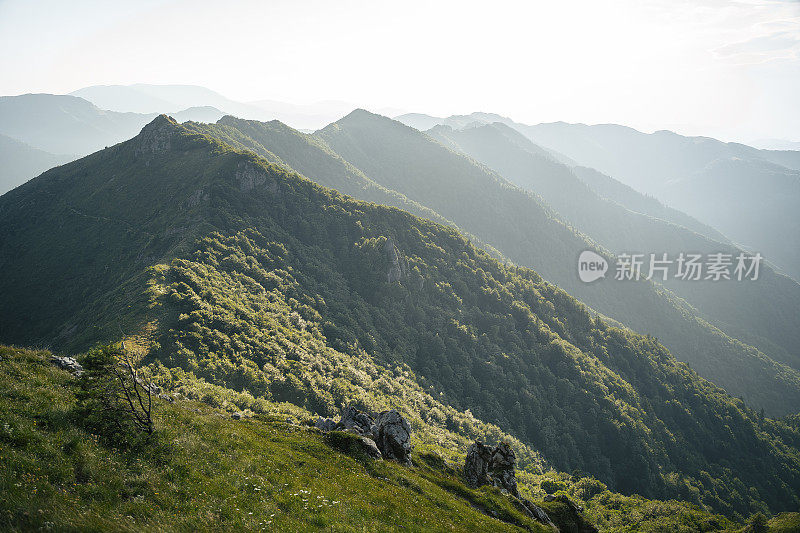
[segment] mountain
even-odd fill
[[[577,176],[600,196],[617,203],[634,212],[642,213],[651,217],[684,227],[714,241],[728,244],[730,240],[714,228],[683,212],[665,205],[654,197],[643,194],[613,178],[594,169],[567,162]]]
[[[211,123],[215,122],[224,116],[223,112],[216,108],[211,106],[200,106],[198,107],[190,107],[181,111],[172,114],[173,118],[177,121],[181,123],[189,121],[206,122]]]
[[[0,133],[13,137],[34,147],[54,154],[73,154],[81,156],[125,140],[136,134],[143,126],[153,119],[153,115],[142,115],[134,113],[117,113],[100,109],[85,100],[73,96],[42,94],[28,94],[24,95],[0,97]]]
[[[205,87],[189,85],[162,85],[136,84],[128,86],[114,85],[84,87],[69,94],[86,99],[101,108],[119,112],[135,112],[144,114],[170,112],[181,109],[196,107],[213,107],[226,112],[239,114],[240,113],[257,112],[258,108],[231,100]]]
[[[743,396],[751,403],[775,413],[794,413],[800,404],[797,391],[797,370],[771,359],[758,350],[735,339],[709,324],[697,310],[661,287],[645,281],[631,283],[609,279],[591,284],[581,282],[576,273],[577,259],[583,250],[593,250],[606,256],[608,262],[614,264],[614,258],[588,238],[564,221],[537,196],[513,185],[498,174],[437,142],[419,131],[392,120],[360,110],[316,133],[337,153],[377,182],[423,204],[492,246],[514,263],[534,269],[548,281],[555,283],[597,311],[616,320],[637,331],[654,335],[666,345],[678,359],[689,363],[701,374],[734,394]],[[780,317],[784,324],[793,318]],[[776,384],[783,392],[776,395]]]
[[[588,472],[619,493],[682,499],[729,514],[796,508],[800,489],[800,437],[792,418],[782,421],[762,417],[673,358],[655,339],[612,326],[528,268],[504,266],[452,229],[391,208],[350,199],[247,152],[236,150],[160,115],[133,139],[47,172],[0,197],[0,290],[11,304],[0,308],[0,341],[18,344],[49,344],[60,349],[81,350],[99,341],[125,340],[160,385],[198,395],[218,407],[233,403],[264,411],[270,402],[287,402],[327,416],[351,401],[375,411],[397,404],[415,421],[426,421],[425,440],[445,447],[483,436],[512,441],[531,472],[544,466],[538,452],[559,470]],[[331,130],[374,118],[360,112],[323,133],[330,140]],[[462,164],[453,169],[465,185],[474,178]],[[413,129],[416,140],[446,150]],[[434,154],[419,150],[420,160]],[[514,204],[502,203],[516,216]]]
[[[0,97],[0,135],[5,135],[30,146],[20,146],[3,139],[3,148],[9,157],[7,165],[2,169],[0,193],[15,187],[50,167],[96,151],[130,138],[156,117],[156,113],[147,114],[109,111],[99,108],[88,101],[76,96],[44,94],[29,94],[25,95]],[[177,112],[173,115],[180,121],[216,121],[223,115],[219,110],[209,107],[196,107]]]
[[[797,213],[797,207],[800,203],[800,171],[792,170],[768,161],[757,159],[741,159],[733,157],[718,159],[684,177],[670,180],[661,187],[660,197],[669,203],[689,213],[702,213],[703,219],[714,226],[720,228],[748,249],[760,251],[765,257],[796,279],[800,279],[800,217]],[[705,202],[709,197],[714,199],[712,209]]]
[[[786,210],[786,204],[797,205],[797,173],[800,169],[800,151],[782,150],[761,150],[738,143],[726,143],[707,137],[686,137],[667,131],[646,134],[628,127],[611,124],[596,125],[572,124],[561,122],[533,125],[520,124],[499,115],[483,113],[442,118],[423,115],[401,115],[397,119],[412,126],[449,125],[457,129],[472,123],[502,122],[516,129],[537,145],[565,157],[564,162],[595,169],[696,218],[705,224],[712,226],[743,247],[768,257],[773,264],[795,279],[800,278],[800,265],[796,251],[799,247],[797,227],[798,219],[793,209]],[[726,168],[735,174],[729,180],[714,169]],[[705,201],[709,192],[720,199],[711,206]]]
[[[14,187],[52,167],[70,160],[70,156],[60,156],[39,150],[5,135],[0,135],[0,160],[3,164],[0,168],[0,195]]]
[[[534,142],[565,154],[582,165],[594,168],[660,200],[714,227],[747,249],[760,252],[774,264],[796,279],[800,278],[800,256],[796,253],[800,246],[800,234],[797,230],[800,220],[794,208],[800,200],[800,152],[760,150],[736,143],[725,143],[707,137],[686,137],[667,131],[645,134],[630,128],[613,125],[590,126],[579,124],[555,123],[516,127]],[[713,205],[704,200],[714,197]]]
[[[713,241],[686,228],[631,211],[619,204],[602,198],[579,178],[577,172],[555,160],[544,150],[532,143],[519,132],[501,122],[454,130],[447,126],[439,126],[427,132],[435,139],[462,152],[494,170],[516,185],[539,194],[567,222],[605,248],[618,255],[622,253],[668,253],[673,259],[684,250],[706,255],[723,252],[735,257],[744,252],[725,242]],[[720,283],[711,281],[683,281],[670,277],[659,282],[695,307],[705,319],[729,334],[757,347],[774,359],[800,370],[800,285],[790,278],[775,273],[768,265],[763,265],[757,282]],[[701,196],[705,202],[711,193],[709,189]]]
[[[452,223],[434,212],[398,193],[387,189],[371,180],[360,171],[344,160],[313,136],[300,132],[278,121],[263,122],[240,119],[226,115],[215,124],[207,124],[192,122],[185,124],[187,130],[212,136],[235,148],[251,151],[272,162],[307,176],[315,176],[320,184],[361,199],[385,205],[391,205],[446,225],[452,225]]]
[[[135,84],[126,86],[119,85],[93,86],[80,89],[70,94],[84,98],[101,108],[122,112],[153,113],[170,113],[176,110],[195,107],[212,107],[220,111],[221,115],[212,119],[206,118],[193,118],[199,122],[214,122],[226,113],[242,118],[267,121],[277,119],[298,129],[318,129],[350,111],[356,106],[342,102],[330,101],[307,105],[300,105],[270,100],[262,100],[244,103],[229,99],[216,92],[201,86],[183,85],[167,85]]]

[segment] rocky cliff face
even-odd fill
[[[404,267],[401,254],[395,243],[394,239],[388,238],[384,247],[389,263],[389,268],[387,274],[387,279],[390,284],[401,279],[404,274]]]
[[[171,149],[173,136],[177,134],[177,124],[174,119],[162,114],[149,124],[143,128],[138,138],[138,145],[135,147],[134,156],[139,157],[165,152]]]

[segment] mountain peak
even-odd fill
[[[171,147],[173,137],[181,127],[174,119],[164,114],[160,114],[144,127],[134,140],[138,142],[134,153],[138,156],[146,154],[153,154],[168,151]]]

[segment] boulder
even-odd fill
[[[502,442],[496,447],[484,444],[480,441],[475,441],[468,450],[464,467],[464,475],[469,485],[473,487],[484,485],[492,485],[506,491],[513,496],[517,506],[524,512],[541,523],[551,525],[552,523],[545,511],[520,495],[517,485],[515,474],[516,456],[508,443]]]
[[[366,454],[370,457],[376,459],[382,458],[382,454],[375,442],[375,441],[367,437],[361,437],[360,441],[363,449]]]
[[[82,365],[75,360],[74,358],[70,357],[60,357],[55,355],[51,357],[51,363],[60,368],[68,371],[79,377],[84,372]]]
[[[476,487],[487,484],[493,484],[489,474],[488,468],[492,457],[493,447],[484,445],[481,441],[475,441],[468,450],[464,467],[464,474],[469,486]]]
[[[496,486],[507,491],[515,496],[519,496],[515,474],[516,457],[514,452],[507,443],[502,443],[496,447],[484,444],[480,441],[475,441],[469,448],[465,462],[464,475],[471,486],[476,487],[487,484]]]
[[[342,410],[340,422],[344,429],[352,431],[361,435],[372,436],[372,429],[375,424],[374,419],[368,414],[359,410],[351,405],[347,405]]]
[[[384,411],[379,414],[375,423],[375,431],[376,443],[384,458],[394,460],[402,464],[411,465],[410,455],[411,449],[410,439],[411,429],[407,420],[401,416],[399,412],[395,410]]]
[[[318,429],[324,432],[332,431],[336,429],[337,423],[333,419],[329,418],[322,418],[320,415],[315,422],[314,426]]]

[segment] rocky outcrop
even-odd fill
[[[545,511],[522,496],[519,492],[515,475],[516,455],[509,445],[504,442],[495,447],[484,444],[480,441],[475,441],[468,450],[464,467],[464,475],[469,485],[473,487],[478,487],[482,485],[493,485],[506,491],[514,497],[518,507],[524,512],[541,523],[553,525]]]
[[[382,454],[375,442],[375,441],[370,438],[366,437],[361,437],[360,441],[362,446],[362,449],[366,455],[374,459],[382,459]]]
[[[134,156],[139,157],[169,151],[172,145],[172,139],[176,132],[177,123],[174,119],[162,114],[145,126],[136,138],[137,142],[134,151]]]
[[[351,405],[347,405],[342,410],[340,424],[345,427],[343,428],[360,434],[369,436],[373,435],[375,423],[374,419],[368,414],[357,409]]]
[[[324,432],[337,431],[345,431],[362,436],[365,441],[366,450],[371,457],[381,457],[393,460],[407,465],[411,464],[410,453],[412,448],[410,442],[411,429],[407,420],[396,410],[382,411],[375,420],[370,414],[359,410],[353,406],[347,405],[342,410],[341,418],[338,422],[330,418],[318,417],[314,424],[316,428]],[[379,453],[377,455],[369,449],[371,442]]]
[[[257,188],[263,188],[274,194],[278,192],[278,184],[268,176],[265,170],[258,165],[250,161],[243,161],[238,164],[235,174],[235,178],[238,184],[240,192],[250,192]]]
[[[412,448],[410,442],[411,429],[407,420],[401,416],[399,412],[395,410],[384,411],[378,416],[375,424],[376,428],[375,434],[377,446],[381,451],[384,458],[391,459],[403,464],[411,465],[410,453]]]
[[[497,486],[506,490],[515,496],[519,496],[515,474],[516,457],[513,451],[507,443],[502,443],[496,447],[484,444],[480,441],[475,441],[469,448],[465,462],[464,475],[471,486],[476,487],[487,484]]]
[[[387,274],[387,279],[389,283],[392,283],[400,280],[403,276],[403,265],[401,259],[401,255],[395,243],[393,238],[389,237],[384,246],[384,250],[387,255],[387,258],[389,262],[389,268]]]
[[[314,424],[316,428],[324,432],[332,431],[337,429],[337,422],[330,418],[318,417]]]
[[[60,368],[69,371],[77,377],[83,374],[84,370],[81,364],[77,362],[74,358],[70,357],[60,357],[55,355],[51,357],[51,363]]]

